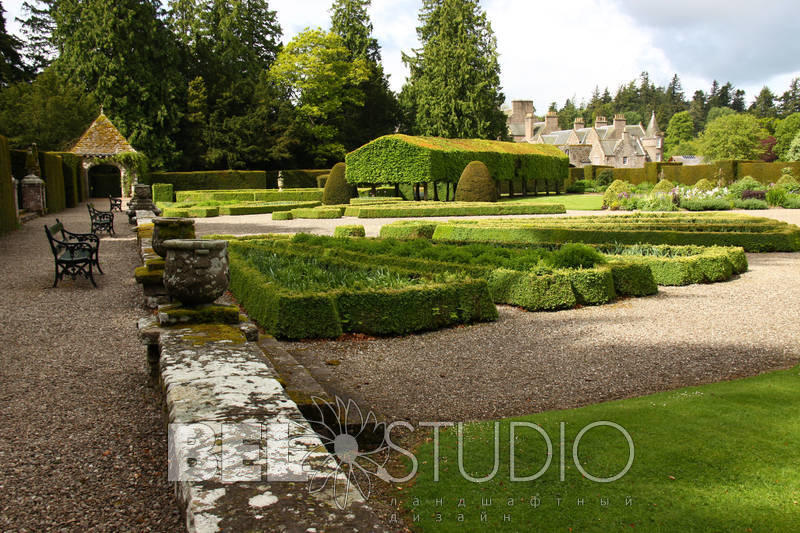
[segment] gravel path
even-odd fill
[[[486,419],[571,407],[737,377],[788,367],[800,361],[800,331],[797,326],[800,313],[800,254],[749,254],[750,271],[727,283],[661,289],[657,296],[624,300],[614,304],[549,313],[530,313],[502,305],[498,322],[405,337],[363,341],[329,341],[284,344],[327,388],[355,399],[393,420],[463,420]],[[294,225],[254,219],[230,226],[220,218],[197,222],[201,232],[212,226],[221,233],[253,233],[279,231],[309,231],[326,234],[343,221],[292,221]],[[773,210],[750,213],[800,224],[800,210]],[[366,220],[373,236],[389,219]],[[567,215],[590,214],[578,211]]]
[[[32,221],[19,230],[0,238],[0,295],[0,465],[0,531],[179,531],[182,526],[170,484],[166,481],[167,463],[166,436],[157,391],[150,386],[144,350],[137,340],[135,322],[143,314],[132,272],[138,259],[125,215],[116,214],[117,238],[101,238],[100,259],[105,276],[96,275],[99,290],[83,279],[63,281],[53,290],[53,261],[42,226],[59,218],[70,231],[89,231],[88,215],[84,206]]]

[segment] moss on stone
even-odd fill
[[[238,307],[213,304],[194,306],[185,306],[177,304],[162,306],[159,309],[159,321],[162,325],[185,324],[238,324],[240,321],[240,315]]]
[[[163,270],[151,270],[146,266],[145,266],[135,268],[135,278],[138,283],[142,283],[147,285],[152,284],[163,284]]]
[[[149,271],[163,271],[165,267],[165,259],[157,258],[159,259],[149,259],[145,260],[145,265]]]
[[[238,328],[224,324],[197,324],[189,326],[174,326],[172,327],[189,330],[183,334],[183,339],[195,346],[200,346],[214,342],[228,342],[234,344],[242,344],[246,343],[246,339],[243,333]]]

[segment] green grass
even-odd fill
[[[580,194],[566,194],[556,195],[553,194],[549,195],[542,195],[534,197],[504,198],[500,201],[503,203],[520,203],[543,204],[551,204],[555,203],[564,205],[567,210],[600,210],[602,206],[602,195]]]
[[[521,531],[526,530],[547,531],[654,531],[659,532],[800,531],[800,379],[800,367],[746,379],[690,388],[638,398],[509,419],[500,423],[500,470],[493,480],[483,483],[468,483],[459,473],[455,429],[442,431],[440,447],[440,482],[433,482],[433,444],[429,439],[415,452],[421,466],[417,477],[396,492],[415,531]],[[590,423],[609,420],[623,426],[635,443],[635,458],[629,471],[620,480],[598,484],[581,476],[572,460],[572,446],[578,432]],[[549,469],[536,481],[511,482],[509,474],[509,423],[514,420],[541,425],[553,443],[553,460]],[[609,427],[599,427],[587,432],[580,442],[579,457],[583,469],[595,477],[612,477],[624,469],[630,452],[623,434]],[[493,470],[493,423],[465,424],[464,466],[472,477],[484,477]],[[545,464],[547,449],[544,439],[533,429],[519,428],[515,437],[517,476],[531,476]],[[565,460],[564,481],[559,480],[560,422],[565,422]],[[492,507],[481,506],[481,499],[492,499]],[[542,502],[536,508],[529,504],[534,496]],[[480,523],[480,512],[486,511],[488,522]],[[511,522],[503,522],[503,514],[511,515]],[[458,507],[459,498],[464,498],[465,507]],[[436,513],[442,513],[442,522],[436,522]],[[458,521],[458,513],[464,513],[464,523]],[[608,500],[608,506],[601,506],[600,499]]]

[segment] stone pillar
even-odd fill
[[[45,188],[45,181],[35,175],[31,174],[22,179],[22,208],[30,212],[37,212],[44,215],[46,205]]]

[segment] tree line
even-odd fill
[[[153,167],[177,170],[327,167],[342,159],[347,152],[383,134],[396,132],[457,138],[507,139],[496,37],[479,0],[423,0],[418,19],[418,47],[402,54],[410,73],[399,95],[391,91],[368,10],[372,0],[332,0],[329,29],[309,28],[282,46],[283,31],[267,0],[51,0],[27,0],[23,5],[22,40],[7,33],[0,0],[0,128],[16,147],[36,142],[44,149],[67,148],[96,117],[100,106],[135,147],[149,156]],[[767,145],[779,150],[789,145],[779,139],[780,125],[800,110],[800,80],[779,97],[765,87],[748,107],[742,90],[715,81],[708,92],[698,91],[688,100],[676,74],[666,87],[655,86],[645,71],[638,79],[619,87],[615,93],[597,88],[586,102],[568,99],[560,109],[554,102],[562,128],[570,128],[579,115],[590,126],[596,117],[624,113],[629,123],[646,122],[654,110],[661,127],[679,117],[674,129],[667,128],[667,147],[698,151],[696,143],[710,121],[725,110],[754,117]]]
[[[425,0],[420,15],[420,48],[405,56],[413,71],[400,98],[390,90],[368,11],[372,0],[334,0],[330,9],[330,29],[307,29],[282,46],[282,29],[267,0],[173,0],[164,5],[157,0],[26,0],[20,41],[7,33],[1,18],[0,123],[14,145],[22,146],[35,141],[48,150],[67,147],[93,120],[101,106],[134,147],[150,156],[153,167],[181,169],[322,167],[343,160],[345,153],[383,134],[400,131],[431,135],[496,138],[505,134],[495,37],[478,0]],[[461,20],[469,22],[468,32],[460,32]],[[460,51],[457,61],[446,51],[455,49]]]

